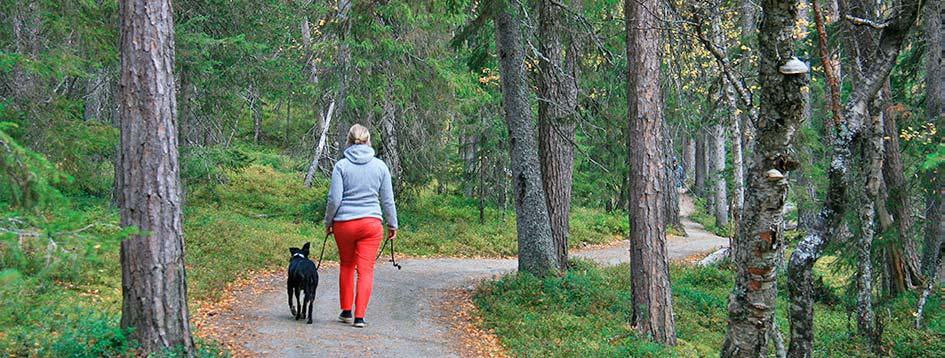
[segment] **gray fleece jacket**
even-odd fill
[[[368,217],[372,217],[385,220],[389,228],[397,228],[398,225],[390,172],[386,164],[375,156],[375,152],[371,146],[358,144],[349,146],[344,153],[344,158],[336,162],[332,174],[332,178],[328,195],[325,219],[326,226],[330,225],[335,221],[345,221]],[[383,205],[383,217],[381,209]]]

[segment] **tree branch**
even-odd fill
[[[845,15],[845,18],[855,25],[862,26],[868,26],[875,29],[880,30],[885,29],[889,24],[888,22],[880,23],[873,20],[862,18],[857,17],[847,14],[849,15]]]

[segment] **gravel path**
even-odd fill
[[[452,328],[449,309],[431,309],[440,307],[451,289],[472,287],[477,281],[511,272],[516,269],[516,261],[507,259],[409,259],[402,262],[403,270],[398,271],[382,259],[375,270],[375,286],[366,320],[369,327],[359,329],[337,322],[338,304],[337,267],[321,269],[321,282],[315,304],[315,321],[311,326],[294,320],[288,311],[283,273],[260,276],[252,284],[229,295],[225,300],[233,300],[229,307],[206,318],[206,328],[214,332],[214,337],[238,348],[238,353],[249,355],[283,357],[307,357],[316,356],[339,357],[362,356],[407,357],[445,357],[470,355],[462,353],[460,338]],[[709,252],[728,244],[728,239],[712,235],[700,226],[684,217],[683,222],[689,237],[672,237],[666,242],[670,259],[679,260],[696,254]],[[628,241],[610,247],[577,251],[573,255],[608,264],[616,264],[629,260]],[[681,216],[691,214],[692,204],[686,195],[681,195]]]

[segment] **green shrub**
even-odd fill
[[[85,195],[95,197],[106,197],[111,191],[114,184],[115,171],[114,167],[116,150],[119,144],[119,130],[109,123],[71,119],[64,121],[57,121],[44,138],[42,150],[50,160],[54,162],[56,167],[70,177],[69,181],[61,182],[58,186],[65,192],[74,196]]]
[[[53,184],[63,181],[67,178],[41,155],[26,148],[17,143],[6,131],[17,128],[15,124],[10,122],[0,122],[0,209],[6,206],[30,208],[53,201],[59,201],[61,196],[58,190],[54,188]]]
[[[81,314],[78,320],[72,321],[62,327],[62,331],[49,345],[41,348],[38,352],[40,356],[69,357],[98,357],[130,355],[137,345],[128,336],[128,332],[120,329],[118,319],[90,312]]]
[[[225,183],[227,179],[226,172],[241,169],[252,163],[252,159],[248,155],[238,148],[230,148],[219,146],[210,146],[208,147],[186,147],[181,150],[180,157],[180,174],[183,181],[188,184],[206,184],[211,185]]]

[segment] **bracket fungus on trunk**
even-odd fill
[[[786,63],[779,67],[779,72],[786,75],[796,75],[808,73],[810,69],[808,65],[793,55]]]
[[[771,169],[766,172],[766,178],[770,181],[778,181],[785,178],[784,174],[782,174],[779,170],[775,169]]]

